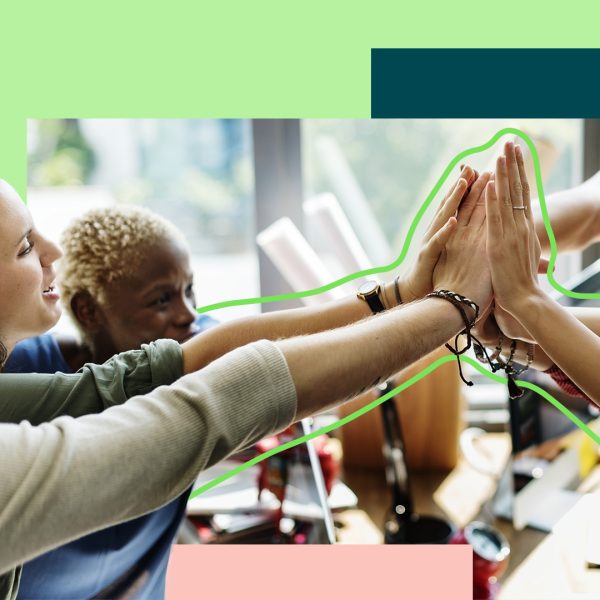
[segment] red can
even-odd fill
[[[470,544],[473,548],[473,600],[493,600],[497,595],[500,588],[499,579],[506,569],[509,561],[510,549],[508,542],[501,532],[491,526],[481,522],[472,522],[463,529],[458,531],[450,541],[451,544]]]

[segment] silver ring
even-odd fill
[[[515,210],[525,210],[528,208],[525,206],[513,206],[512,209]]]

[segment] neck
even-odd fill
[[[104,335],[101,334],[96,336],[92,336],[86,340],[86,346],[87,346],[91,362],[98,364],[104,363],[115,354],[118,352],[113,343],[113,342]]]

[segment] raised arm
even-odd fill
[[[458,309],[441,298],[429,298],[390,310],[348,327],[273,343],[264,340],[235,350],[202,369],[183,377],[170,387],[160,387],[145,397],[136,397],[123,405],[107,409],[103,413],[74,419],[65,416],[35,428],[26,422],[16,425],[0,424],[0,532],[0,572],[86,533],[138,516],[156,508],[183,492],[193,481],[197,472],[269,433],[285,428],[291,421],[316,412],[361,392],[447,341],[465,327]],[[463,294],[482,306],[490,302],[491,290],[481,227],[456,226],[456,234],[434,273],[434,286]]]
[[[338,330],[274,343],[262,341],[234,350],[202,370],[183,377],[170,387],[161,387],[145,397],[135,397],[123,405],[77,419],[63,417],[33,428],[29,423],[0,424],[0,532],[0,573],[53,548],[92,531],[136,517],[159,507],[180,494],[192,483],[199,471],[271,433],[283,429],[295,419],[312,414],[375,384],[382,376],[400,370],[462,329],[462,321],[456,309],[442,300],[428,299]]]
[[[184,344],[184,371],[188,373],[203,367],[236,347],[261,339],[276,340],[339,328],[361,320],[372,314],[366,303],[353,296],[319,306],[286,310],[238,319],[210,329]],[[433,289],[432,278],[434,269],[447,241],[452,233],[455,221],[449,220],[456,212],[465,195],[464,203],[480,194],[485,184],[470,167],[466,167],[439,206],[422,241],[419,256],[409,272],[398,283],[402,303],[406,304],[422,298]],[[397,306],[395,282],[384,285],[382,293],[383,302],[387,309]]]
[[[544,293],[537,281],[536,241],[534,223],[521,150],[508,143],[505,147],[505,156],[498,158],[495,185],[489,183],[486,189],[486,202],[488,226],[488,254],[496,303],[513,316],[533,338],[549,358],[556,365],[593,400],[600,404],[600,380],[597,375],[597,366],[600,360],[600,338],[578,320],[575,316]]]
[[[102,365],[87,364],[75,374],[0,374],[0,422],[18,423],[25,419],[35,426],[63,415],[74,417],[100,412],[109,407],[124,403],[128,398],[149,393],[158,386],[170,384],[182,376],[182,352],[179,344],[171,339],[145,344],[141,349],[122,353],[114,356]]]
[[[548,213],[559,252],[564,252],[581,250],[595,242],[600,241],[600,172],[576,187],[548,195],[547,204]],[[550,253],[550,245],[548,235],[542,217],[539,203],[534,202],[532,208],[534,217],[535,229],[540,241],[543,255],[548,257]]]
[[[298,418],[307,416],[352,397],[382,382],[448,341],[465,326],[456,307],[441,299],[428,298],[368,319],[352,326],[308,336],[279,341],[277,345],[285,356],[298,393]]]

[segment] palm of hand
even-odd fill
[[[521,340],[530,343],[535,343],[535,341],[526,329],[521,324],[517,319],[499,306],[496,306],[494,310],[494,314],[496,322],[501,332],[508,338]]]

